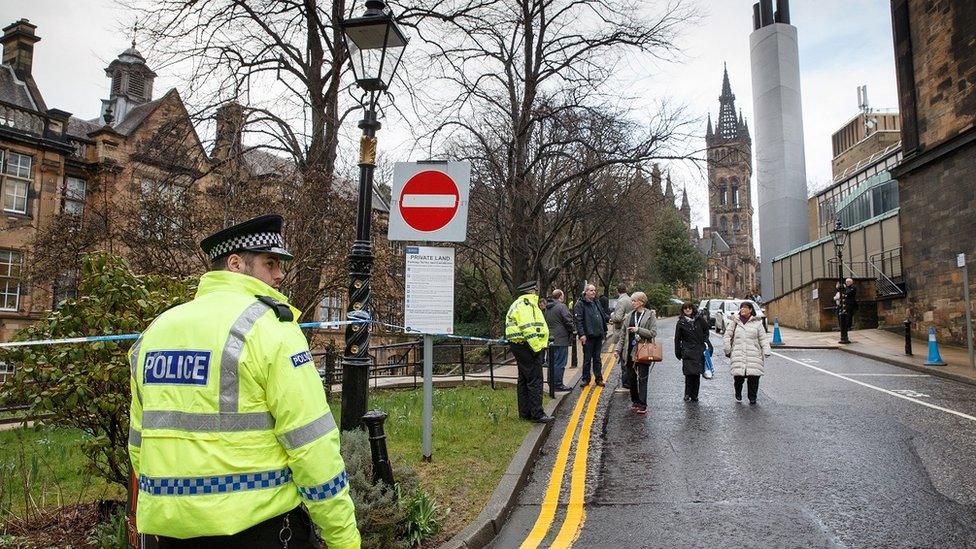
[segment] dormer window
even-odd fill
[[[113,75],[112,80],[111,92],[114,96],[122,92],[122,71],[116,71]]]

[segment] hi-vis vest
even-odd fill
[[[256,296],[268,296],[285,305],[287,298],[256,278],[225,270],[203,274],[194,300],[165,312],[153,322],[130,351],[132,397],[129,442],[130,458],[138,480],[137,523],[138,532],[180,538],[235,534],[304,503],[331,549],[361,547],[344,465],[339,452],[339,433],[309,351],[307,340],[294,320],[280,321],[278,315],[298,317],[296,308],[281,311]]]
[[[548,346],[549,330],[542,312],[538,305],[538,296],[534,294],[524,294],[516,299],[509,308],[506,317],[505,336],[508,341],[516,343],[527,343],[533,351],[539,352]]]

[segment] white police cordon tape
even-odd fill
[[[141,334],[137,333],[91,336],[54,339],[19,341],[0,343],[0,349],[33,346],[41,346],[63,344],[68,344],[129,341],[138,339]],[[300,323],[299,327],[303,329],[330,329],[355,324],[375,324],[403,331],[404,333],[422,335],[422,332],[407,327],[375,321],[370,321],[367,313],[359,311],[354,311],[349,314],[354,320],[324,322],[314,322]],[[441,337],[482,342],[492,344],[507,344],[505,339],[494,339],[448,334],[428,334],[437,337]]]
[[[137,333],[129,334],[105,335],[40,340],[19,341],[0,343],[0,349],[30,346],[36,346],[64,344],[111,342],[131,340],[135,340],[139,338],[141,334]],[[326,329],[339,327],[352,324],[362,324],[371,322],[367,320],[352,320],[350,321],[314,322],[302,323],[298,326],[303,329]]]

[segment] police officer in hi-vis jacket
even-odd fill
[[[200,243],[212,264],[211,271],[202,276],[194,300],[164,312],[146,330],[130,351],[132,395],[129,442],[130,459],[138,481],[137,528],[140,533],[158,536],[160,547],[317,547],[314,524],[331,549],[356,548],[361,546],[343,462],[339,452],[339,433],[304,336],[296,322],[299,311],[288,304],[287,298],[275,289],[282,280],[281,261],[293,259],[281,242],[282,217],[268,214],[220,231]]]

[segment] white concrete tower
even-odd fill
[[[797,30],[790,22],[788,0],[778,0],[775,14],[772,0],[762,0],[754,5],[754,31],[750,37],[755,134],[755,160],[758,195],[761,268],[760,280],[762,295],[767,300],[773,298],[772,259],[808,242],[807,211],[807,195]]]

